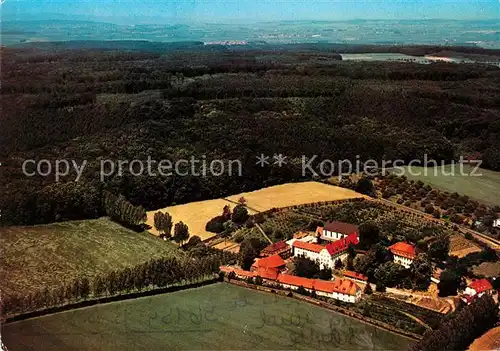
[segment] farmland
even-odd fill
[[[152,258],[162,257],[175,252],[175,245],[155,238],[145,233],[136,233],[104,218],[95,220],[74,221],[29,227],[10,227],[0,228],[0,241],[2,249],[2,291],[4,295],[20,294],[24,295],[45,288],[54,287],[72,281],[78,277],[91,277],[97,274],[106,273],[117,269],[140,264]]]
[[[434,188],[450,192],[457,192],[483,202],[494,205],[500,205],[500,172],[496,172],[484,169],[479,169],[476,173],[482,176],[477,176],[461,175],[459,165],[447,165],[442,168],[440,167],[433,169],[431,168],[427,169],[427,176],[424,172],[426,168],[420,167],[412,166],[412,172],[409,172],[408,167],[405,168],[405,175],[410,179],[417,180],[421,180],[425,183],[430,185]],[[467,165],[463,165],[464,174],[470,174],[474,168]],[[447,175],[455,171],[453,176]]]
[[[465,256],[468,254],[475,252],[480,252],[482,249],[472,242],[466,239],[462,235],[458,235],[454,234],[456,235],[451,235],[450,240],[450,250],[448,254],[456,256],[460,258]]]
[[[217,284],[184,291],[81,309],[5,325],[1,328],[5,344],[12,350],[31,350],[35,344],[38,350],[69,349],[145,349],[149,350],[218,349],[379,349],[405,350],[412,342],[400,336],[296,300],[280,297],[227,284]]]
[[[469,346],[468,350],[472,351],[493,350],[498,350],[500,347],[500,325],[487,332],[477,339]]]
[[[260,211],[265,211],[274,208],[279,208],[298,205],[327,201],[340,200],[363,197],[363,195],[349,189],[332,186],[317,182],[304,182],[302,183],[291,183],[270,187],[255,191],[231,196],[227,198],[232,201],[237,201],[240,197],[244,197],[246,201],[246,205],[250,208]]]
[[[216,199],[189,203],[181,205],[173,206],[158,210],[164,212],[168,212],[172,217],[174,223],[181,221],[188,225],[190,234],[199,236],[203,240],[209,238],[215,235],[215,234],[205,230],[206,223],[212,218],[221,214],[224,206],[228,204],[228,202],[222,199]],[[151,211],[147,213],[148,217],[146,223],[151,226],[150,232],[158,236],[158,232],[154,227],[154,215],[157,211]]]
[[[484,262],[477,266],[475,266],[473,270],[475,274],[482,275],[486,277],[499,277],[500,275],[500,262],[496,261],[498,262]]]
[[[266,188],[256,191],[229,196],[227,199],[219,199],[203,201],[168,207],[158,211],[167,211],[173,218],[174,223],[182,220],[189,227],[191,235],[197,235],[204,239],[214,236],[214,234],[206,231],[205,226],[210,219],[221,214],[224,206],[229,205],[233,208],[240,198],[244,197],[250,214],[268,210],[272,208],[279,208],[325,201],[329,201],[363,197],[363,195],[348,189],[332,186],[317,182],[305,182],[301,183],[290,183]],[[153,227],[154,222],[153,220],[155,211],[149,211],[147,223]],[[158,232],[153,228],[149,231],[158,236]]]
[[[289,239],[298,231],[315,231],[318,225],[322,225],[327,221],[336,220],[360,225],[368,221],[376,223],[383,234],[396,241],[408,240],[415,242],[426,236],[432,236],[448,229],[439,227],[434,223],[407,211],[396,211],[391,207],[379,202],[362,199],[357,199],[349,202],[337,203],[320,203],[300,205],[293,208],[266,214],[264,221],[260,226],[273,242],[285,239]],[[232,238],[239,243],[245,238],[262,238],[261,232],[255,227],[250,228],[244,228],[236,232]]]

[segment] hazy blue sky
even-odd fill
[[[55,18],[66,19],[76,18],[62,15],[78,15],[85,19],[106,20],[112,22],[131,22],[152,23],[177,21],[211,21],[245,20],[252,21],[318,19],[323,20],[362,19],[432,19],[436,18],[457,19],[500,19],[500,0],[341,0],[197,0],[36,0],[5,0],[2,6],[2,20],[17,20]]]

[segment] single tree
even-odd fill
[[[366,287],[365,285],[364,294],[365,294],[369,295],[373,293],[373,291],[371,285],[372,284],[367,283]]]
[[[241,245],[240,248],[240,266],[245,270],[250,270],[250,269],[253,264],[255,259],[258,255],[257,251],[251,246],[253,245]]]
[[[364,177],[360,179],[359,180],[356,185],[355,190],[356,191],[362,194],[364,194],[370,196],[374,196],[375,193],[375,189],[373,183],[370,179]]]
[[[296,275],[300,277],[311,278],[315,277],[319,272],[320,268],[318,263],[309,259],[305,257],[299,257],[301,256],[294,258],[295,274]]]
[[[378,226],[375,222],[371,221],[367,221],[360,225],[359,229],[360,247],[367,249],[378,242],[379,242],[380,238],[380,230]]]
[[[244,223],[248,218],[249,217],[247,208],[245,206],[241,205],[237,205],[234,209],[232,215],[232,221],[239,224]]]
[[[174,235],[173,237],[174,241],[181,245],[183,241],[187,240],[189,237],[189,231],[188,226],[181,221],[177,223],[176,222],[174,229]]]
[[[453,296],[457,295],[458,290],[463,282],[464,278],[459,275],[456,271],[444,270],[440,275],[440,280],[438,284],[438,288],[439,292],[438,294],[440,297]]]
[[[429,248],[427,252],[430,258],[435,262],[440,262],[444,261],[448,258],[448,254],[450,249],[450,240],[448,235],[444,234],[440,234],[430,243]]]

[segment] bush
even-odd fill
[[[385,286],[382,282],[378,281],[376,284],[376,291],[379,292],[384,292],[386,291],[386,287]]]
[[[247,208],[245,206],[241,205],[237,205],[233,210],[232,217],[232,221],[236,223],[244,223],[248,218],[249,217]]]
[[[430,214],[434,213],[435,209],[434,210],[434,206],[430,205],[427,205],[425,208],[425,212],[429,214]]]
[[[218,234],[224,231],[224,224],[225,220],[224,216],[218,216],[213,218],[208,222],[207,223],[205,229],[206,231]]]

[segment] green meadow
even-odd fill
[[[474,199],[493,205],[500,205],[500,172],[496,172],[480,168],[473,172],[474,167],[463,165],[463,172],[460,171],[460,165],[448,165],[434,168],[427,168],[412,166],[410,174],[409,167],[404,167],[405,171],[404,175],[409,179],[420,180],[434,188],[452,193],[456,192],[462,195],[466,195]]]
[[[80,309],[4,325],[2,329],[3,341],[10,350],[93,350],[178,350],[263,349],[372,350],[406,350],[413,341],[361,322],[297,300],[251,290],[224,283],[220,283],[199,288]]]

